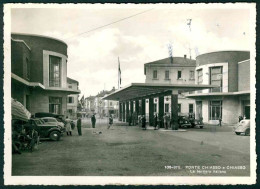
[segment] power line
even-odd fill
[[[113,24],[117,23],[122,21],[133,17],[147,12],[152,10],[155,8],[150,9],[142,12],[140,12],[139,13],[123,18],[118,20],[105,25],[101,26],[95,28],[82,33],[77,34],[73,36],[67,38],[64,40],[68,39],[78,36],[94,31],[98,29],[100,29]]]

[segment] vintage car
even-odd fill
[[[180,128],[184,127],[188,128],[192,127],[192,126],[187,116],[178,116],[178,123]]]
[[[65,127],[63,122],[58,121],[56,118],[50,117],[44,117],[40,119],[42,120],[46,123],[55,125],[60,126],[62,131],[65,131]]]
[[[250,134],[250,120],[241,120],[235,130],[235,132],[238,136],[239,135],[242,133],[243,133],[247,136],[251,135]]]
[[[46,123],[42,120],[38,118],[33,118],[35,119],[30,119],[25,125],[24,123],[24,128],[31,128],[35,129],[40,137],[41,138],[50,138],[51,140],[58,141],[62,135],[62,131],[60,126],[58,126],[55,124]]]
[[[201,129],[205,126],[204,125],[202,121],[197,119],[196,118],[193,122],[193,127],[197,127]]]

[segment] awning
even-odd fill
[[[11,105],[12,119],[18,119],[24,121],[28,121],[29,118],[30,120],[31,114],[20,102],[19,102],[13,99],[11,99]]]
[[[135,99],[145,97],[151,95],[158,95],[161,93],[168,92],[174,90],[180,93],[206,89],[218,87],[214,85],[207,85],[187,84],[165,84],[145,83],[132,83],[130,85],[120,89],[104,97],[105,98],[102,99],[107,100],[126,101],[131,99]]]
[[[246,95],[250,95],[250,91],[240,91],[238,92],[217,92],[205,93],[189,94],[185,95],[185,97],[192,98],[208,97],[209,96],[233,96]]]

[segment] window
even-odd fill
[[[165,113],[168,113],[169,111],[169,104],[165,104]]]
[[[157,79],[157,70],[154,70],[153,73],[153,79]]]
[[[166,70],[165,73],[165,80],[169,80],[169,70]]]
[[[50,56],[49,59],[49,86],[52,87],[60,87],[61,74],[60,71],[61,67],[60,69],[61,58],[59,57],[54,56]]]
[[[68,97],[68,103],[74,103],[74,98],[72,97]]]
[[[203,74],[202,69],[198,70],[197,69],[198,78],[198,82],[197,80],[198,84],[202,84],[203,82]]]
[[[26,70],[26,76],[28,80],[30,77],[30,63],[28,58],[26,58],[26,64],[25,68],[26,66],[25,72]]]
[[[194,80],[194,71],[190,71],[190,80]]]
[[[181,104],[178,104],[178,113],[181,113]]]
[[[72,85],[69,85],[68,88],[72,88]]]
[[[154,104],[154,113],[157,112],[157,104]]]
[[[209,112],[210,116],[210,120],[218,120],[221,116],[222,118],[222,101],[210,101],[210,107],[209,111],[211,112]]]
[[[177,79],[181,79],[182,77],[182,71],[178,71]]]
[[[112,106],[112,102],[110,102],[110,106]]]
[[[73,113],[72,109],[68,109],[68,113],[72,114]]]
[[[194,113],[194,108],[193,110],[194,106],[193,104],[189,104],[189,113]]]
[[[222,92],[222,67],[211,67],[210,70],[210,84],[212,85],[216,85],[220,87],[213,88],[212,87],[211,92]]]
[[[62,98],[58,97],[49,97],[49,112],[52,113],[61,114],[61,108],[62,102]]]

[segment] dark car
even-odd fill
[[[187,116],[178,116],[178,123],[180,128],[183,127],[189,128],[193,126],[192,125],[189,120]]]
[[[31,119],[24,125],[25,129],[27,127],[31,127],[37,131],[41,139],[42,138],[50,138],[52,140],[56,141],[60,140],[60,138],[62,134],[61,128],[60,126],[48,124],[46,123],[42,120],[38,118],[34,118],[36,119]]]
[[[204,125],[202,121],[200,120],[195,119],[193,122],[193,127],[197,127],[201,129],[205,126]]]

